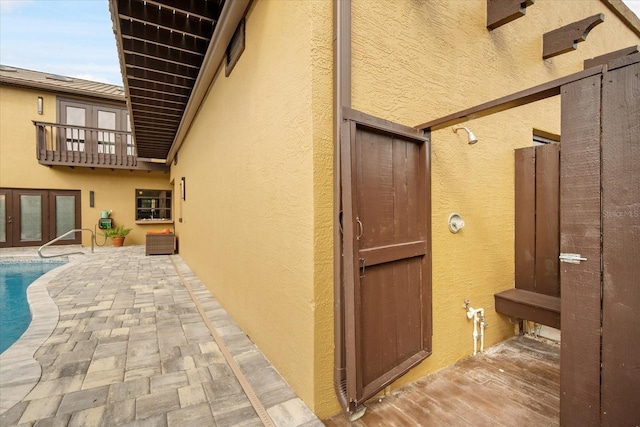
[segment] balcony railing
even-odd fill
[[[168,166],[163,163],[141,161],[137,158],[135,145],[131,132],[54,123],[39,122],[33,121],[36,128],[36,155],[40,164],[53,166],[60,165],[74,167],[82,167],[138,170],[168,170]]]

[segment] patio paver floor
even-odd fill
[[[24,351],[19,358],[0,358],[0,394],[5,405],[8,396],[20,396],[19,386],[31,390],[0,416],[1,426],[87,425],[220,426],[258,426],[262,423],[209,331],[181,279],[180,274],[192,290],[209,320],[223,340],[275,424],[279,426],[319,426],[323,425],[295,394],[259,350],[242,331],[178,255],[168,256],[144,256],[144,246],[126,246],[122,248],[98,248],[95,254],[72,256],[72,263],[54,274],[46,287],[60,314],[52,333],[36,351],[34,357],[43,369],[32,389],[20,366],[27,363]],[[35,249],[29,250],[1,250],[0,257],[35,254]]]

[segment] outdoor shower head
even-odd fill
[[[466,127],[462,126],[458,126],[460,127],[454,127],[453,130],[454,133],[458,133],[456,132],[461,129],[465,130],[468,134],[468,143],[470,144],[474,144],[478,142],[478,138],[476,136],[471,130]]]

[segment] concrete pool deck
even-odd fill
[[[17,343],[0,356],[0,425],[40,426],[45,425],[163,425],[252,426],[264,425],[250,400],[255,395],[275,426],[319,426],[323,425],[298,397],[178,255],[168,256],[144,256],[144,246],[126,246],[122,248],[96,248],[96,253],[70,256],[70,263],[51,271],[39,279],[29,299],[34,311],[34,330],[29,329]],[[35,248],[21,249],[0,249],[0,259],[36,255]],[[230,366],[212,335],[220,336],[233,359]],[[232,372],[236,364],[246,379],[247,390]],[[69,251],[69,247],[48,248],[49,253]]]

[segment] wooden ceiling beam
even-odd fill
[[[215,5],[211,2],[191,2],[191,4],[187,4],[188,9],[183,9],[185,6],[185,2],[178,0],[177,2],[167,1],[162,2],[151,0],[144,0],[147,5],[151,5],[159,7],[168,8],[187,17],[194,17],[210,23],[215,24],[216,21],[210,17],[219,15],[214,11],[201,8],[194,9],[194,6],[211,4],[211,7]]]
[[[153,73],[157,73],[174,78],[188,80],[194,80],[198,76],[193,76],[193,70],[188,73],[180,73],[179,70],[171,70],[159,69],[154,67],[150,67],[142,65],[138,65],[133,63],[128,63],[126,66],[127,69],[133,69],[147,71]]]
[[[160,4],[165,7],[177,10],[175,11],[181,10],[193,15],[212,18],[215,22],[218,19],[224,0],[209,0],[205,1],[199,0],[147,0],[147,4]]]
[[[208,41],[210,39],[214,26],[213,21],[206,22],[198,18],[187,18],[186,15],[173,13],[171,9],[151,5],[140,2],[123,2],[119,7],[118,11],[120,19],[127,19],[140,22],[155,27],[163,28],[169,31],[179,32],[181,34]]]
[[[145,82],[155,85],[160,85],[168,87],[185,89],[189,91],[192,87],[187,84],[182,84],[165,81],[159,81],[154,79],[153,76],[144,76],[146,77],[135,75],[138,74],[144,74],[148,72],[143,73],[139,73],[135,72],[135,69],[131,69],[132,72],[127,74],[126,78],[130,80]],[[170,90],[166,91],[170,93]]]
[[[166,99],[162,97],[151,97],[147,96],[137,95],[130,94],[129,100],[130,99],[132,103],[136,100],[144,100],[156,102],[161,103],[167,103],[180,105],[185,106],[187,102],[183,101],[177,101]]]
[[[141,110],[158,112],[162,112],[167,111],[167,112],[176,111],[182,113],[184,110],[184,108],[176,108],[176,106],[171,106],[171,107],[163,105],[160,103],[154,105],[150,105],[147,103],[140,103],[131,101],[131,105],[136,107],[137,109]]]
[[[543,34],[543,59],[547,59],[571,51],[576,50],[579,42],[585,41],[590,31],[596,26],[603,22],[605,17],[603,12],[572,23],[547,33]]]
[[[150,135],[154,134],[159,135],[166,135],[170,133],[166,130],[158,129],[153,129],[149,127],[139,126],[138,127],[138,133],[142,133]]]
[[[191,61],[187,62],[174,59],[167,58],[157,55],[144,52],[140,50],[126,49],[126,47],[123,51],[124,55],[131,55],[140,58],[144,58],[156,61],[164,62],[175,65],[183,67],[191,68],[199,70],[201,61],[201,58],[195,57],[196,61]],[[174,53],[182,53],[178,51]]]
[[[152,96],[155,94],[162,95],[162,99],[172,99],[177,101],[184,100],[188,100],[190,94],[186,93],[181,94],[177,93],[169,92],[165,90],[161,90],[139,85],[135,86],[130,86],[129,93],[133,95],[150,96],[156,100],[157,96]]]
[[[124,37],[128,37],[143,41],[157,44],[172,48],[186,51],[192,53],[202,55],[206,52],[208,41],[203,39],[183,36],[181,33],[164,29],[151,25],[146,25],[142,22],[136,21],[132,21],[128,19],[120,19],[121,32]]]
[[[508,23],[525,15],[526,13],[526,8],[534,4],[535,0],[487,0],[487,19],[486,26],[490,31]]]

